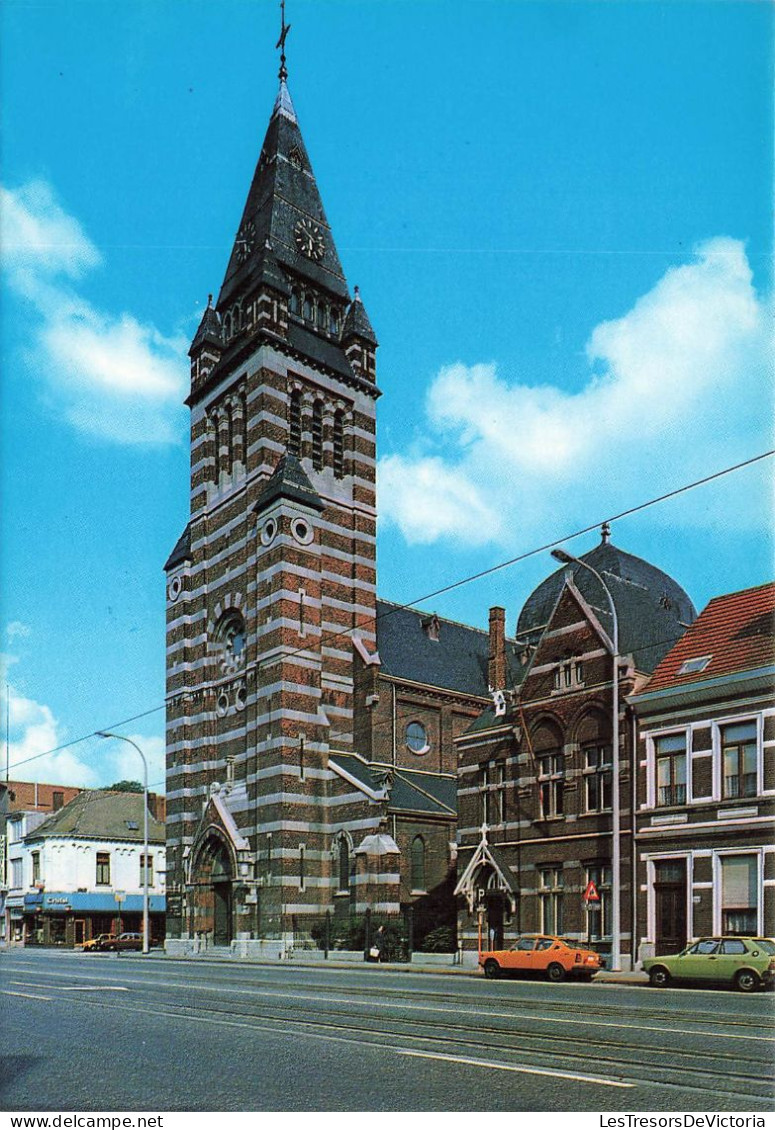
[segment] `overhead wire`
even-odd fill
[[[397,604],[368,619],[375,624],[399,612],[413,609],[418,605],[515,565],[600,528],[605,523],[613,523],[774,456],[775,449],[771,449],[688,483],[646,501],[594,522],[487,568],[465,576],[404,604]],[[165,709],[166,702],[121,721],[107,724],[77,738],[9,765],[10,770],[72,747],[99,735],[103,731],[121,727]],[[362,630],[363,625],[356,625],[320,636],[320,646]],[[285,654],[285,660],[306,653],[309,648],[297,648]],[[260,659],[255,668],[257,672],[263,668]]]

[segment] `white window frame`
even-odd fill
[[[764,772],[763,757],[763,717],[761,713],[752,715],[748,714],[731,716],[712,720],[713,777],[713,799],[717,804],[724,800],[734,803],[750,803],[763,793]],[[741,725],[753,722],[756,726],[756,762],[757,784],[755,797],[723,798],[723,775],[722,728],[731,725]]]
[[[722,861],[724,857],[735,856],[755,856],[757,860],[757,915],[756,936],[763,936],[764,890],[764,871],[763,848],[749,848],[738,847],[714,850],[712,859],[713,865],[713,930],[715,935],[723,934],[722,925],[723,898],[722,881]]]
[[[667,726],[657,730],[649,731],[646,735],[646,759],[647,763],[646,794],[646,809],[658,809],[657,800],[656,765],[656,741],[660,738],[683,734],[686,748],[687,778],[687,804],[692,803],[690,770],[691,766],[691,728],[689,724],[675,726]]]

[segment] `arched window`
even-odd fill
[[[301,393],[297,390],[292,390],[289,405],[289,429],[288,452],[298,458],[301,458],[302,432],[301,403]]]
[[[300,313],[301,305],[300,295],[298,289],[294,287],[291,291],[290,302],[290,312],[297,315]]]
[[[245,631],[245,625],[242,615],[235,609],[225,613],[217,624],[212,642],[213,649],[217,655],[219,667],[223,673],[230,673],[244,667],[246,638]]]
[[[334,417],[333,446],[333,468],[335,476],[339,478],[343,477],[344,473],[344,419],[342,410],[337,410]]]
[[[233,470],[234,452],[234,405],[230,402],[227,406],[226,410],[227,414],[227,440],[228,444],[227,465],[229,473]]]
[[[303,304],[303,316],[305,320],[312,321],[314,318],[314,306],[312,298],[309,293],[305,293]]]
[[[425,843],[421,835],[416,835],[412,841],[411,848],[411,888],[412,892],[424,892],[426,888]]]
[[[325,329],[327,323],[326,312],[326,306],[323,302],[319,302],[317,309],[317,324],[321,329]]]
[[[350,853],[348,840],[345,835],[341,835],[339,840],[338,849],[338,887],[339,891],[348,891],[350,886]]]
[[[323,406],[320,400],[314,402],[313,406],[312,421],[312,459],[313,465],[316,470],[322,469],[323,465]]]
[[[339,316],[337,310],[332,306],[329,312],[329,332],[335,335],[339,333]]]

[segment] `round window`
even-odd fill
[[[263,545],[269,545],[274,539],[278,530],[278,525],[277,520],[273,518],[269,518],[262,527],[260,533],[260,539]]]
[[[173,602],[177,600],[182,590],[182,582],[180,576],[175,576],[170,581],[168,587],[168,593],[169,599]]]
[[[406,744],[413,753],[419,754],[427,752],[429,748],[428,736],[425,728],[421,722],[413,721],[406,726]]]
[[[236,689],[235,700],[235,704],[238,710],[242,710],[245,708],[247,700],[247,693],[245,685],[241,685]]]
[[[229,708],[229,700],[228,696],[225,692],[221,692],[218,697],[217,702],[217,712],[221,717],[225,716]]]
[[[308,521],[302,518],[294,518],[291,524],[291,530],[294,537],[300,544],[309,544],[313,538],[313,530]]]

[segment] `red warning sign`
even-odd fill
[[[593,881],[589,880],[582,899],[586,902],[600,902],[600,897]]]

